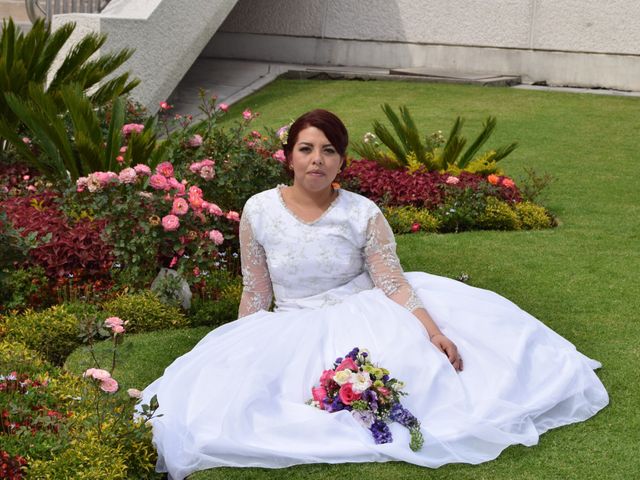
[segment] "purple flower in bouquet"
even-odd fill
[[[306,403],[331,413],[342,411],[349,411],[357,422],[365,428],[369,429],[376,444],[388,443],[394,441],[387,422],[395,421],[407,428],[411,434],[410,448],[416,452],[424,445],[419,420],[401,405],[400,397],[407,394],[402,391],[404,384],[400,381],[391,377],[389,371],[372,363],[366,350],[354,348],[343,357],[336,358],[332,369],[322,371],[319,381],[319,385],[312,388],[312,399]]]

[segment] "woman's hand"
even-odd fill
[[[463,362],[461,357],[458,352],[456,345],[449,339],[444,335],[439,333],[432,336],[430,340],[440,351],[446,355],[454,368],[458,371],[463,371]]]

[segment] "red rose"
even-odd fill
[[[339,396],[341,401],[346,405],[350,405],[354,401],[361,399],[361,394],[357,393],[353,391],[351,383],[346,383],[341,386],[339,392]]]

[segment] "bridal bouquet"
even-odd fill
[[[324,371],[320,377],[319,385],[312,388],[313,399],[308,401],[308,404],[329,412],[336,412],[342,410],[350,411],[356,420],[371,432],[376,444],[390,443],[393,439],[387,422],[396,421],[408,429],[411,435],[410,448],[414,451],[419,451],[423,444],[423,438],[418,419],[400,404],[400,397],[407,394],[401,390],[404,386],[403,382],[390,377],[388,370],[379,367],[371,362],[367,351],[355,348],[343,358],[337,358],[332,369]]]

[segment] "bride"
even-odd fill
[[[240,225],[240,243],[244,287],[238,319],[212,331],[143,392],[144,403],[157,394],[160,417],[153,419],[153,438],[159,456],[157,470],[168,472],[171,479],[181,479],[195,471],[220,466],[247,466],[277,468],[306,463],[380,462],[401,460],[430,468],[456,462],[476,464],[496,458],[510,444],[534,445],[545,430],[588,419],[609,403],[607,392],[593,371],[601,364],[584,356],[569,342],[502,296],[449,279],[420,272],[403,272],[395,252],[395,239],[380,209],[365,197],[333,187],[334,178],[344,166],[348,138],[345,126],[333,113],[316,109],[299,117],[291,126],[283,150],[294,182],[255,195],[246,202]],[[409,432],[396,424],[389,425],[395,441],[378,445],[348,411],[329,413],[305,404],[321,372],[354,347],[367,348],[373,360],[406,384],[403,405],[419,419],[425,445],[416,453],[409,448]],[[275,296],[275,309],[269,311]]]

